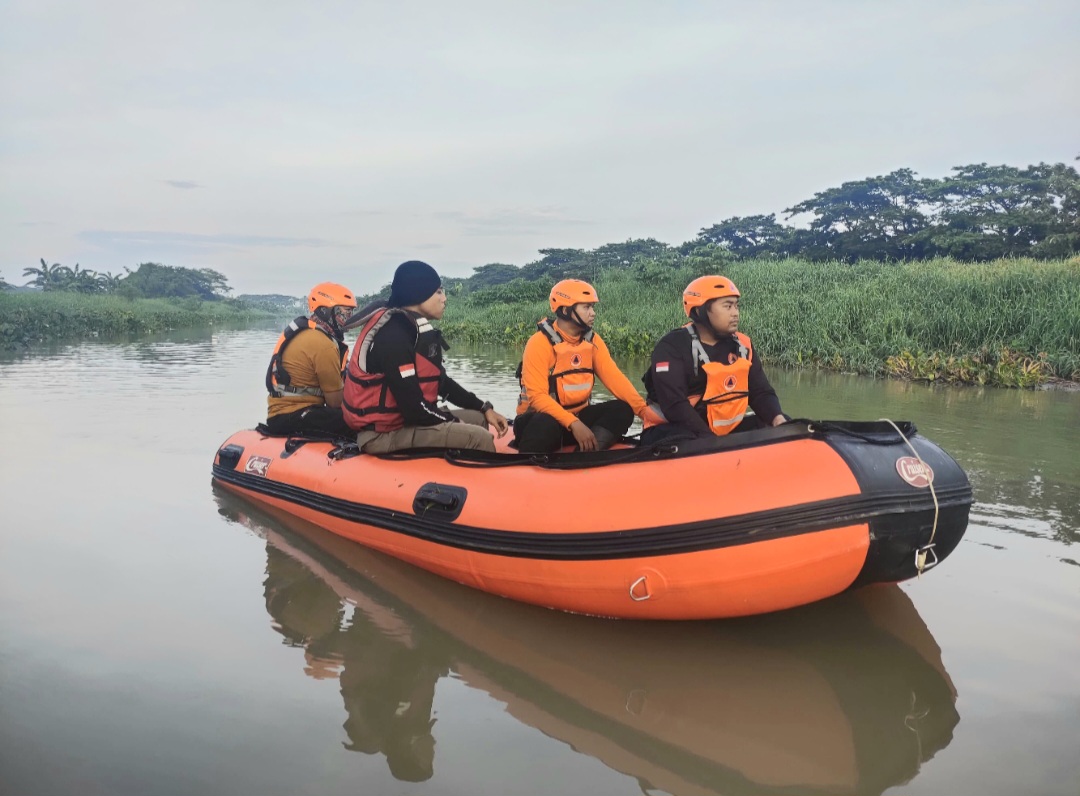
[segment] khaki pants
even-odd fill
[[[495,452],[494,439],[488,428],[483,414],[475,410],[452,410],[452,414],[462,422],[448,422],[430,426],[408,426],[395,431],[383,433],[372,431],[362,431],[357,434],[357,442],[363,452],[371,454],[383,454],[413,448],[439,448],[472,449]]]

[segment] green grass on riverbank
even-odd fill
[[[793,259],[726,263],[723,272],[734,280],[742,292],[742,329],[751,336],[764,362],[907,378],[1030,387],[1052,378],[1080,380],[1080,259],[1067,261],[1003,260],[986,263],[966,263],[943,259],[909,263],[814,263]],[[595,281],[601,303],[595,328],[615,352],[648,355],[658,337],[685,321],[681,306],[681,290],[703,271],[644,263],[625,269],[603,271]],[[519,282],[452,298],[441,328],[449,339],[521,346],[547,311],[548,284]]]
[[[0,347],[9,349],[44,341],[59,340],[74,340],[92,337],[158,332],[168,330],[250,322],[257,319],[274,317],[274,313],[265,310],[240,307],[226,301],[207,302],[196,299],[167,300],[163,299],[127,299],[115,296],[103,296],[56,292],[4,292],[0,293]]]

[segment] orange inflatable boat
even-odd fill
[[[508,452],[420,451],[382,456],[362,455],[353,442],[274,437],[253,429],[235,433],[216,452],[212,478],[226,489],[315,523],[339,535],[464,584],[521,601],[577,613],[636,619],[704,619],[764,613],[813,602],[867,583],[902,581],[933,567],[954,549],[965,531],[972,495],[968,479],[955,461],[907,422],[796,421],[783,426],[708,440],[540,456]]]

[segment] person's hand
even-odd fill
[[[657,425],[666,424],[668,421],[659,413],[649,405],[647,405],[641,416],[644,423],[648,425]]]
[[[575,420],[569,428],[580,450],[584,452],[593,451],[597,450],[597,441],[595,436],[589,427],[579,420]]]
[[[771,424],[774,427],[778,426],[787,422],[786,417],[782,414],[778,414],[774,419]]]
[[[494,427],[497,433],[497,437],[501,438],[508,432],[509,426],[507,419],[502,415],[493,409],[488,409],[484,414],[484,418],[490,426]]]

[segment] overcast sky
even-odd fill
[[[860,0],[791,0],[787,2],[558,2],[189,0],[90,1],[0,0],[0,276],[17,285],[38,259],[117,273],[146,261],[219,270],[238,292],[303,294],[318,280],[342,281],[361,294],[379,289],[403,259],[424,258],[444,274],[464,276],[488,261],[525,264],[544,247],[588,247],[650,236],[675,245],[729,216],[777,212],[839,183],[910,166],[923,176],[943,176],[952,165],[1074,161],[1080,150],[1080,9],[1077,0],[864,2]]]

